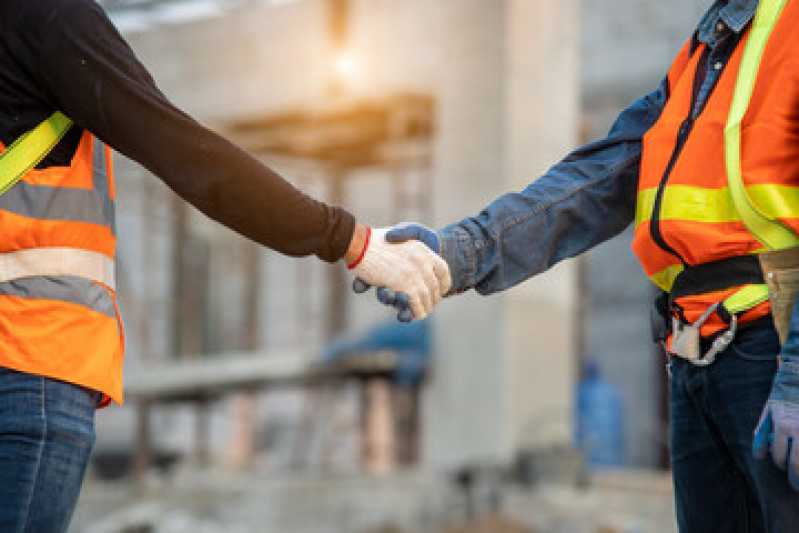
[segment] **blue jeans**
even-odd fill
[[[94,416],[100,395],[80,387],[42,377],[0,368],[0,530],[4,533],[53,533],[66,531],[76,503],[94,442]]]
[[[770,459],[759,461],[752,457],[753,433],[767,399],[777,367],[777,359],[780,349],[778,336],[770,322],[741,331],[732,345],[709,367],[697,367],[677,357],[671,358],[671,451],[677,519],[681,533],[789,533],[799,531],[799,494],[790,488],[786,472],[777,468]]]

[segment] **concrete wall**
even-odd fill
[[[364,93],[409,89],[431,92],[437,99],[439,113],[434,168],[434,219],[426,222],[437,226],[473,214],[502,192],[523,187],[575,143],[578,108],[577,79],[578,8],[575,0],[522,1],[460,0],[453,2],[353,0],[351,46],[361,70],[351,89]],[[453,465],[465,460],[506,458],[523,442],[567,440],[572,381],[571,328],[572,272],[568,266],[502,297],[461,296],[445,303],[436,317],[436,367],[427,400],[424,456],[433,466]],[[220,18],[130,34],[129,40],[164,92],[176,103],[207,123],[223,125],[227,120],[315,100],[323,93],[330,58],[325,43],[325,2],[308,0],[277,7],[253,5]],[[311,259],[298,262],[265,252],[262,346],[267,349],[297,345],[311,354],[321,343],[322,278],[326,267]],[[348,191],[347,205],[365,221],[377,225],[390,223],[387,181],[375,176],[354,181]],[[358,330],[392,316],[367,297],[353,299],[353,329]],[[196,231],[222,244],[212,261],[223,261],[229,234],[198,218]],[[236,302],[217,287],[225,280],[219,275],[211,289],[222,321]],[[324,197],[325,189],[313,176],[287,175],[313,194]],[[141,262],[141,250],[124,243],[131,271]],[[121,201],[129,225],[136,226],[136,203]],[[130,283],[138,297],[148,288],[137,278]],[[166,267],[169,253],[164,248],[154,262]],[[301,299],[313,310],[311,316],[300,317]],[[138,355],[134,349],[129,353],[134,365]]]

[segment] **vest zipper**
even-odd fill
[[[718,74],[714,84],[706,97],[701,109],[696,109],[697,99],[700,87],[707,75],[707,69],[704,73],[703,80],[699,79],[701,70],[709,60],[709,49],[705,48],[699,60],[694,76],[691,102],[688,116],[683,121],[680,126],[676,143],[663,175],[659,183],[655,199],[650,225],[650,234],[653,240],[660,248],[674,256],[683,264],[687,266],[685,259],[672,247],[665,241],[660,228],[660,212],[666,185],[672,171],[693,128],[695,121],[704,109],[720,77]]]
[[[666,185],[675,164],[693,127],[694,119],[688,116],[681,124],[676,144],[666,168],[659,184],[655,199],[650,227],[650,233],[653,240],[660,248],[678,258],[683,265],[687,264],[683,257],[666,242],[660,230],[660,216],[661,206]]]

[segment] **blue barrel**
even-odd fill
[[[590,360],[586,362],[583,376],[577,387],[576,412],[575,444],[582,452],[589,466],[598,469],[623,466],[625,461],[623,411],[623,404],[618,389],[603,379],[597,361]]]

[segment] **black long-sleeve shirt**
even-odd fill
[[[251,156],[189,117],[168,101],[101,8],[93,0],[1,0],[0,5],[0,140],[7,145],[56,111],[64,112],[77,125],[43,162],[41,166],[66,165],[76,150],[82,129],[86,129],[123,154],[145,166],[183,198],[214,219],[253,240],[288,255],[301,256],[314,254],[326,261],[336,261],[345,254],[356,224],[352,214],[309,198]]]

